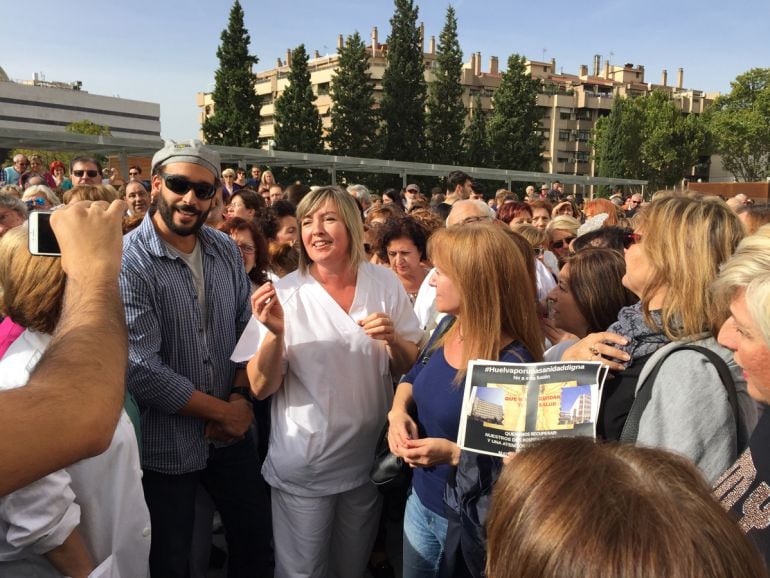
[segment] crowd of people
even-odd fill
[[[0,174],[0,452],[0,576],[205,576],[210,563],[214,527],[225,533],[227,576],[386,577],[766,576],[770,553],[766,457],[770,371],[770,213],[765,206],[678,191],[587,199],[566,193],[560,183],[491,194],[461,170],[447,174],[443,188],[424,194],[417,183],[375,194],[365,186],[281,186],[269,169],[222,166],[218,152],[197,141],[169,142],[152,157],[148,179],[133,165],[125,182],[90,156],[76,156],[68,165],[18,153]],[[474,359],[515,362],[601,361],[610,371],[602,393],[595,438],[548,439],[507,458],[465,451],[457,443],[466,367]],[[376,447],[386,424],[388,449],[413,471],[409,491],[383,493],[368,479]],[[29,213],[49,209],[62,257],[31,255],[27,243]]]

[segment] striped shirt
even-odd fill
[[[196,234],[202,250],[206,298],[208,305],[205,326],[191,272],[183,260],[171,252],[158,235],[150,215],[137,228],[125,237],[120,278],[120,290],[125,309],[129,336],[129,356],[127,386],[139,404],[142,416],[142,464],[144,468],[167,474],[181,474],[205,469],[209,452],[209,443],[204,437],[205,419],[177,414],[197,390],[224,400],[228,398],[238,366],[229,358],[250,316],[250,286],[238,249],[225,234],[205,226]]]

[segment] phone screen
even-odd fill
[[[30,215],[29,236],[29,240],[30,252],[34,254],[47,255],[60,255],[60,247],[50,224],[51,212],[36,211]]]

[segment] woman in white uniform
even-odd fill
[[[340,188],[326,187],[308,194],[296,209],[302,239],[299,270],[275,282],[262,285],[251,298],[254,316],[241,339],[232,359],[248,360],[248,373],[252,391],[260,400],[272,395],[270,445],[262,473],[271,487],[276,565],[275,576],[348,576],[358,578],[363,575],[379,521],[380,497],[368,477],[378,436],[393,397],[392,375],[400,375],[414,363],[421,331],[403,286],[390,270],[365,262],[362,223],[354,199]]]

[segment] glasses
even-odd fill
[[[129,175],[132,176],[138,176],[139,174],[138,172],[134,171],[129,171]]]
[[[568,248],[569,244],[577,237],[572,236],[574,237],[568,237],[564,239],[557,241],[555,241],[551,244],[552,248],[559,249],[563,249],[566,245]]]
[[[73,170],[72,172],[75,177],[82,178],[85,174],[90,178],[94,178],[98,176],[98,171],[93,169],[88,170]]]
[[[32,210],[36,207],[41,207],[46,204],[46,200],[38,197],[38,198],[31,199],[24,201],[28,209]]]
[[[623,245],[626,250],[633,245],[641,242],[643,235],[633,232],[625,232],[623,239]]]
[[[213,198],[216,192],[216,188],[215,184],[196,182],[191,181],[184,176],[171,174],[173,175],[160,175],[167,188],[176,194],[183,195],[192,189],[198,200],[207,200]]]
[[[20,166],[28,166],[29,163],[24,161],[19,161],[14,164],[16,164]]]
[[[256,249],[255,246],[246,244],[242,244],[236,243],[236,245],[241,252],[241,253],[246,254],[254,254]]]

